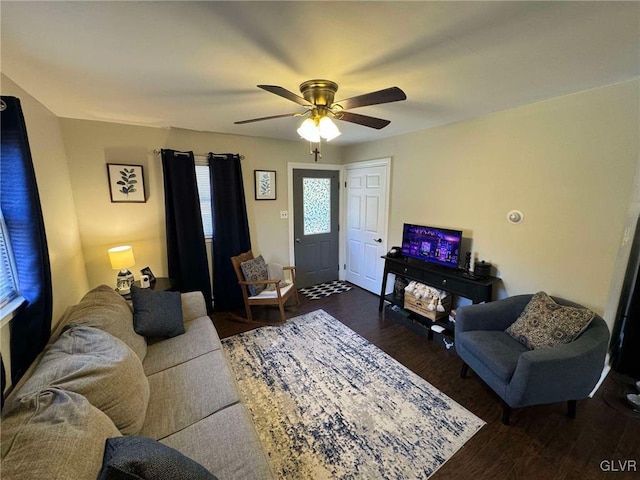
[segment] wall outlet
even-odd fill
[[[284,210],[285,211],[280,211],[280,218],[283,219],[288,219],[288,211]]]

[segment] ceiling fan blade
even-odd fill
[[[285,114],[270,116],[251,119],[239,121],[234,122],[234,124],[244,124],[261,121],[266,120],[281,118],[288,117],[300,116],[302,114],[298,113],[288,113],[290,114]]]
[[[407,98],[405,93],[399,87],[392,87],[385,89],[349,98],[338,102],[334,102],[334,105],[338,104],[345,110],[366,106],[393,102],[405,100]]]
[[[381,129],[385,127],[390,124],[390,121],[369,116],[352,113],[343,111],[336,115],[336,119],[349,122],[358,124],[372,128],[377,129]]]
[[[303,106],[311,106],[311,104],[305,99],[282,87],[273,85],[257,85],[258,87],[287,99]]]

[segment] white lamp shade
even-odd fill
[[[296,132],[304,139],[310,142],[315,143],[320,143],[320,136],[318,128],[317,128],[314,120],[310,118],[306,118]]]
[[[341,135],[341,133],[338,128],[332,120],[329,117],[325,116],[320,119],[318,127],[320,136],[327,141],[329,141]]]
[[[122,246],[118,247],[115,247],[108,250],[109,257],[112,269],[117,270],[122,270],[126,269],[135,265],[135,261],[132,248],[131,246]]]

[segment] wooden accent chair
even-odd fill
[[[283,271],[290,271],[291,282],[285,286],[280,286],[280,280],[276,279],[269,279],[254,281],[247,281],[242,270],[241,264],[254,258],[252,250],[230,258],[233,265],[243,296],[248,320],[252,321],[251,305],[278,305],[282,322],[286,322],[284,307],[286,302],[291,298],[295,298],[295,304],[299,305],[298,291],[295,282],[295,267],[291,266],[283,267]],[[271,288],[266,288],[256,295],[251,295],[248,287],[252,285],[264,285]]]

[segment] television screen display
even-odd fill
[[[402,246],[402,254],[408,257],[417,259],[447,267],[454,268],[458,268],[459,255],[462,237],[462,231],[410,224],[404,224]]]

